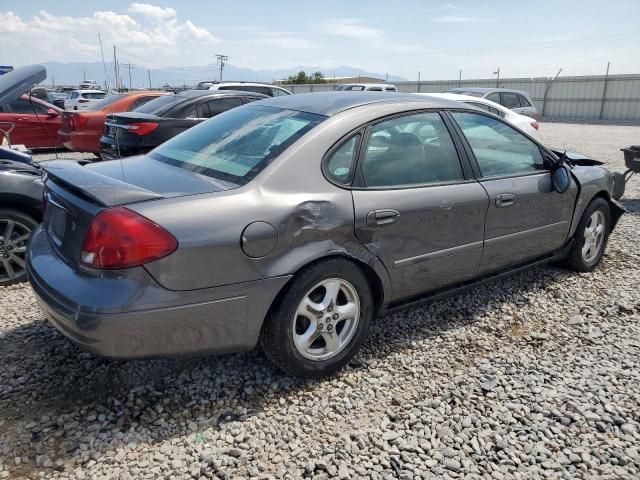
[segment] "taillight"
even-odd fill
[[[103,269],[115,269],[128,268],[141,265],[164,257],[175,251],[178,245],[176,239],[168,232],[161,227],[142,216],[124,207],[116,207],[101,211],[94,219],[85,238],[81,254],[81,263],[94,268]]]
[[[77,103],[87,103],[90,101],[86,99],[81,99],[77,101],[79,102]]]
[[[85,127],[89,121],[89,117],[78,114],[74,114],[73,116],[73,120],[72,124],[73,128],[79,130]]]
[[[539,128],[539,123],[536,121],[532,122],[531,121],[531,125],[534,129],[538,130]]]
[[[132,123],[128,125],[128,132],[141,136],[145,136],[154,131],[158,128],[159,124],[154,122],[135,122],[137,123]]]

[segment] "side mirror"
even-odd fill
[[[55,117],[59,116],[59,114],[57,110],[51,108],[47,110],[47,116],[52,118]]]
[[[561,165],[556,168],[552,173],[552,181],[554,190],[559,193],[563,193],[567,191],[571,183],[570,176],[568,169],[565,165]]]

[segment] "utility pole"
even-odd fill
[[[130,62],[127,62],[129,63],[124,64],[128,66],[129,84],[129,90],[133,89],[132,88],[132,84],[131,69],[135,67],[135,65]]]
[[[149,88],[152,89],[151,79],[150,70],[149,68],[148,70],[148,74]]]
[[[115,83],[115,87],[116,91],[119,91],[119,85],[118,66],[116,50],[116,46],[114,44],[113,48],[114,60],[114,67]]]
[[[604,110],[606,98],[608,82],[609,72],[610,66],[610,62],[608,62],[607,65],[605,77],[601,104],[599,119],[602,119],[604,114]]]
[[[460,68],[459,72],[458,87],[459,89],[461,86],[461,75],[462,71]]]
[[[420,93],[421,89],[421,84],[420,86],[421,78],[421,73],[422,72],[418,71],[418,79],[417,92]]]
[[[497,71],[493,72],[496,76],[497,74],[496,83],[496,88],[500,87],[499,86],[500,71],[500,67],[498,67]]]
[[[217,63],[220,65],[220,74],[219,81],[222,82],[223,74],[224,67],[228,61],[229,57],[226,55],[220,54],[216,54]]]
[[[107,71],[104,54],[102,42],[100,33],[98,33],[99,42],[100,46],[102,60],[104,72],[105,79],[104,82],[106,91],[108,92],[109,90],[108,78]]]
[[[83,82],[86,81],[86,69],[84,65],[81,68],[83,78]]]

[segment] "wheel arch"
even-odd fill
[[[33,218],[39,224],[42,220],[42,211],[33,199],[12,194],[13,195],[0,195],[0,209],[11,210],[16,210]]]

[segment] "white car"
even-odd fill
[[[89,105],[105,98],[106,94],[105,92],[98,90],[72,90],[64,103],[64,108],[67,110],[85,110]]]
[[[515,126],[537,140],[539,140],[538,133],[539,124],[535,119],[518,113],[492,101],[483,98],[479,98],[471,96],[452,93],[420,93],[416,95],[426,95],[438,98],[462,102],[490,112],[501,117],[511,124]]]
[[[341,84],[336,87],[335,91],[378,91],[393,92],[397,92],[396,86],[392,84],[376,83],[351,83],[347,84]]]
[[[203,82],[199,82],[195,89],[196,90],[223,90],[246,91],[259,93],[273,97],[291,95],[292,93],[284,88],[268,84],[247,82],[224,82],[207,81]]]

